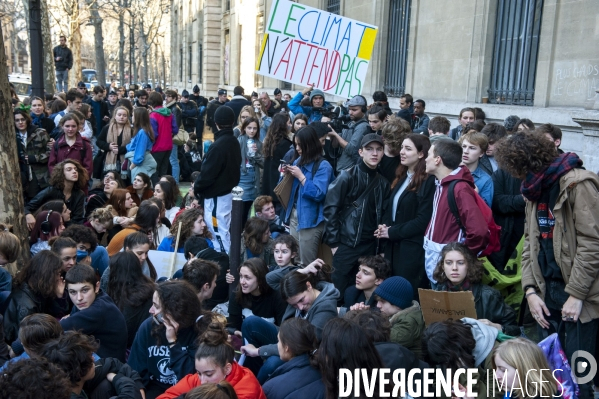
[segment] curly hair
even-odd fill
[[[55,165],[50,177],[50,185],[60,190],[63,190],[65,186],[65,182],[64,169],[66,164],[73,164],[77,169],[78,175],[78,179],[74,186],[75,188],[80,190],[84,188],[89,180],[89,176],[87,171],[77,160],[67,159]]]
[[[6,363],[6,367],[0,376],[0,397],[17,399],[38,398],[69,399],[71,395],[71,382],[65,373],[57,366],[44,359],[25,359],[15,362]]]
[[[544,137],[534,132],[522,131],[518,131],[498,142],[495,151],[495,156],[500,168],[505,170],[513,176],[520,179],[524,179],[528,173],[538,173],[550,165],[558,155],[554,143]]]
[[[172,225],[170,232],[171,236],[176,238],[179,230],[179,223],[181,223],[181,233],[178,247],[174,248],[175,244],[175,240],[173,240],[172,247],[176,252],[179,248],[183,247],[187,239],[193,235],[194,224],[199,217],[203,217],[203,210],[199,208],[190,208],[182,212],[176,219]],[[204,233],[199,237],[206,238],[212,238],[208,228],[204,228]]]
[[[108,228],[112,228],[113,222],[113,207],[109,205],[103,208],[97,208],[90,213],[88,217],[89,222],[96,221],[104,225],[109,225]]]
[[[384,124],[382,128],[382,135],[384,142],[389,148],[392,152],[398,154],[401,149],[402,142],[409,133],[411,133],[411,128],[409,124],[403,119],[392,115],[388,119]]]
[[[449,281],[445,273],[444,268],[445,257],[449,252],[454,251],[459,252],[464,258],[467,268],[467,273],[466,278],[473,284],[481,283],[484,272],[483,262],[476,257],[465,244],[457,242],[453,242],[444,246],[441,252],[432,277],[437,281],[439,285],[446,283]]]
[[[76,225],[74,224],[65,229],[61,234],[61,237],[67,237],[72,239],[77,243],[90,243],[90,253],[94,251],[98,245],[98,241],[96,233],[93,229],[83,225]]]

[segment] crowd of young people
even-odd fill
[[[447,118],[426,116],[425,102],[404,94],[399,112],[393,114],[382,91],[374,94],[374,104],[359,94],[345,103],[350,122],[337,133],[329,123],[334,116],[323,92],[310,86],[285,102],[281,92],[245,98],[239,86],[230,102],[224,89],[209,106],[209,123],[216,139],[200,157],[201,169],[193,174],[192,187],[184,197],[180,191],[179,149],[172,142],[179,129],[197,128],[188,93],[169,90],[165,97],[150,88],[136,93],[135,108],[125,102],[106,109],[106,118],[91,120],[92,137],[85,137],[85,121],[76,114],[87,95],[79,88],[66,92],[67,110],[49,116],[41,99],[33,97],[31,114],[19,107],[14,113],[17,141],[24,149],[20,161],[31,257],[15,276],[0,268],[0,342],[0,391],[54,392],[56,398],[107,395],[152,398],[337,398],[339,368],[479,368],[477,397],[484,397],[487,373],[509,377],[498,397],[534,397],[513,376],[531,368],[551,369],[537,341],[557,331],[568,359],[579,349],[595,354],[599,322],[599,260],[594,249],[599,246],[599,176],[584,169],[577,154],[560,152],[560,128],[511,117],[504,124],[488,123],[479,108],[464,108],[453,131]],[[418,289],[472,293],[477,317],[425,324]],[[511,273],[506,264],[521,248],[521,302],[515,303],[483,280],[490,267],[500,274]],[[230,274],[232,188],[243,187],[243,228],[238,273]],[[0,224],[0,262],[14,262],[22,245],[6,225]],[[151,262],[152,251],[182,253],[187,261],[172,275]],[[539,377],[536,385],[559,397],[558,386]],[[593,382],[579,385],[579,398],[592,398]],[[93,116],[105,92],[96,87],[91,105]],[[200,132],[185,147],[203,149]]]

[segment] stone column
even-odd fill
[[[203,49],[204,53],[203,62],[203,91],[202,95],[206,97],[211,96],[216,96],[220,80],[220,72],[222,68],[221,51],[221,33],[222,5],[220,0],[205,0],[203,15],[204,19],[203,30]]]
[[[599,148],[599,110],[587,110],[583,111],[574,111],[570,113],[573,121],[581,126],[584,137],[583,140],[583,149],[582,154],[579,154],[583,160],[585,169],[598,173],[599,169],[599,152],[595,149]]]

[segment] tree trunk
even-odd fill
[[[29,258],[28,230],[25,223],[24,206],[22,186],[18,164],[17,147],[8,78],[7,63],[5,52],[0,50],[0,188],[0,221],[13,225],[14,234],[21,239],[22,244],[20,254],[16,262],[17,267],[24,266]],[[0,48],[4,50],[4,43],[2,35],[0,35]]]
[[[124,11],[119,10],[119,66],[119,75],[120,85],[124,87],[125,85],[125,58],[124,49],[125,45],[124,18]]]
[[[92,22],[94,26],[94,40],[96,67],[95,66],[98,84],[102,86],[106,86],[106,77],[105,73],[106,69],[105,64],[104,50],[102,26],[103,20],[100,16],[98,9],[98,0],[87,0],[87,2]]]
[[[143,81],[147,83],[148,81],[148,53],[147,36],[144,30],[143,18],[140,18],[140,33],[142,52],[142,63],[143,61],[142,77]]]
[[[71,0],[69,20],[69,26],[70,48],[72,52],[73,60],[73,66],[69,73],[69,88],[75,88],[77,84],[81,79],[82,75],[81,50],[81,33],[79,19],[79,5],[77,0]]]
[[[43,44],[43,50],[44,68],[43,72],[44,78],[44,88],[47,93],[54,93],[56,90],[56,79],[53,54],[52,39],[50,28],[48,8],[46,0],[42,0],[40,1],[42,15],[41,24]]]

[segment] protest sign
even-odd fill
[[[378,27],[287,0],[274,0],[271,10],[256,66],[257,73],[277,79],[305,86],[311,85],[328,93],[344,97],[351,97],[361,93],[372,52]]]
[[[150,250],[148,253],[148,257],[154,266],[156,270],[158,277],[166,277],[171,278],[172,276],[169,271],[173,253],[164,251]],[[174,270],[176,271],[182,268],[186,262],[185,255],[181,253],[177,253],[176,261]]]
[[[474,298],[471,291],[457,292],[438,291],[422,289],[418,289],[422,312],[426,326],[432,323],[450,319],[460,319],[466,317],[476,319],[477,317],[474,302]]]

